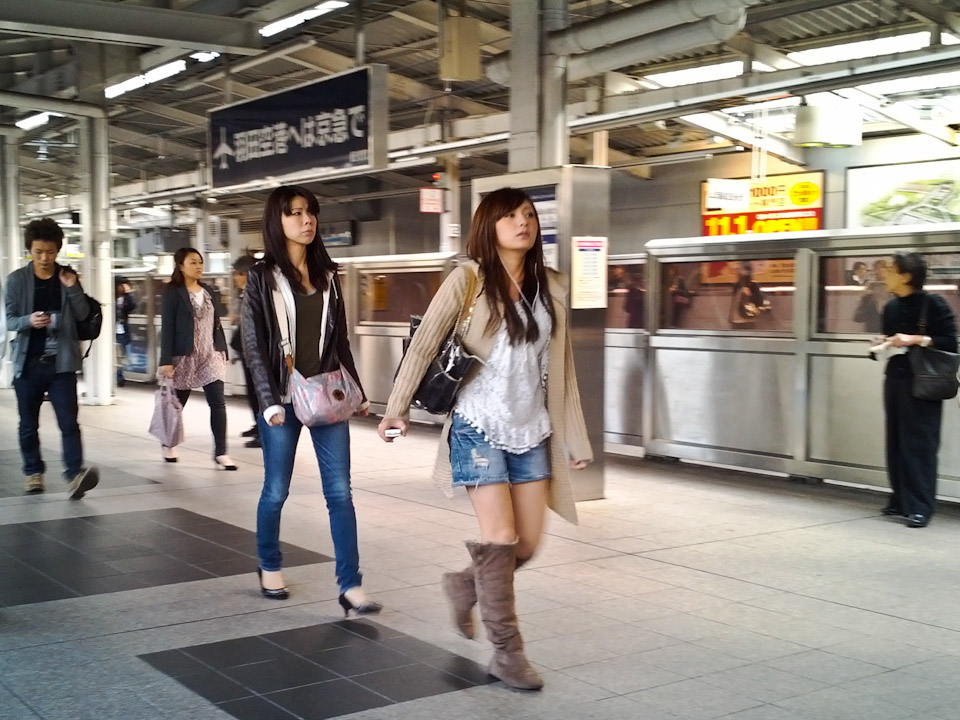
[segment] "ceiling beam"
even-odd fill
[[[955,33],[960,32],[960,15],[941,6],[925,0],[900,0],[899,4],[906,8],[911,14],[922,20],[928,20],[939,26],[950,30]]]
[[[190,146],[155,135],[146,135],[111,123],[109,130],[109,137],[111,141],[154,152],[157,156],[170,155],[201,162],[205,153],[203,149]]]
[[[932,122],[923,118],[911,108],[905,105],[885,103],[880,97],[858,88],[852,87],[835,90],[836,94],[853,101],[881,116],[921,133],[928,135],[951,145],[957,145],[957,133],[950,127]],[[744,33],[725,43],[731,48],[778,70],[788,70],[804,66],[788,57],[778,50],[762,43],[758,43]]]
[[[752,8],[747,11],[746,24],[748,26],[771,21],[802,13],[824,9],[846,4],[848,0],[785,0],[787,1]]]
[[[170,46],[195,50],[214,50],[219,52],[245,55],[258,54],[262,48],[262,39],[259,33],[260,23],[248,20],[189,12],[161,9],[100,0],[15,0],[4,3],[0,21],[0,31],[21,34],[125,45]]]
[[[205,117],[169,106],[151,102],[141,101],[130,109],[144,111],[145,113],[170,120],[189,126],[202,127],[206,121]]]
[[[253,86],[242,83],[229,77],[224,78],[215,78],[205,81],[203,84],[222,90],[228,94],[236,96],[231,99],[224,98],[222,105],[245,99],[253,99],[264,96],[268,91],[262,90]]]
[[[770,154],[797,165],[805,165],[805,156],[803,150],[794,146],[784,137],[772,133],[758,134],[755,127],[730,117],[720,112],[689,114],[678,118],[679,122],[731,140],[735,144],[747,145],[759,148]]]

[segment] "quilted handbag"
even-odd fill
[[[928,347],[912,346],[909,350],[908,357],[913,375],[912,390],[913,397],[921,400],[940,401],[950,399],[956,396],[960,387],[957,376],[960,371],[960,355]],[[925,297],[921,313],[919,335],[926,335],[929,298]]]

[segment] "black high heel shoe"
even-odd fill
[[[345,617],[349,617],[350,610],[352,610],[358,615],[363,615],[376,614],[380,613],[383,607],[382,604],[376,602],[365,598],[364,600],[357,604],[355,604],[348,599],[345,594],[340,594],[338,600],[345,613]]]
[[[261,594],[266,598],[270,599],[283,600],[289,598],[289,593],[287,588],[273,589],[268,589],[263,586],[262,579],[262,569],[258,567],[257,572],[258,578],[260,585]]]

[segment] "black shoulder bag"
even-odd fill
[[[960,355],[930,347],[910,346],[908,357],[913,375],[912,390],[913,397],[920,400],[939,401],[950,399],[958,394],[958,372],[960,372]],[[924,337],[927,333],[927,314],[929,303],[929,296],[924,296],[919,323],[919,334]]]
[[[457,319],[436,355],[431,362],[412,400],[414,406],[431,414],[446,415],[452,412],[463,381],[476,365],[481,363],[480,359],[467,351],[462,342],[462,338],[470,324],[475,303],[478,278],[472,270],[468,269],[468,274],[466,290]],[[414,315],[411,319],[411,339],[422,318]]]

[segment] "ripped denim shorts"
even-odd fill
[[[454,487],[474,487],[480,485],[509,483],[517,484],[548,479],[551,475],[547,440],[524,453],[516,454],[491,447],[482,433],[473,427],[459,415],[454,413],[449,436],[450,456]]]

